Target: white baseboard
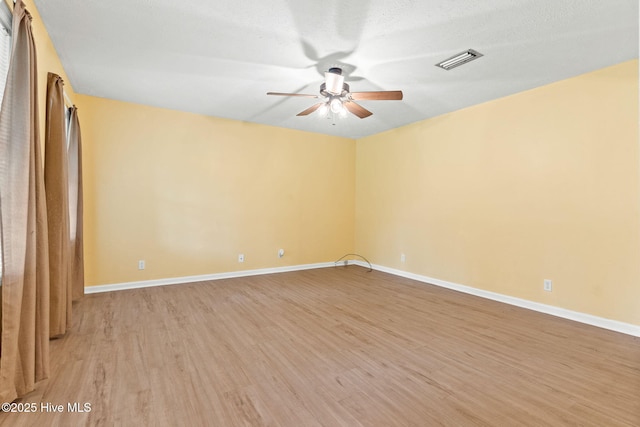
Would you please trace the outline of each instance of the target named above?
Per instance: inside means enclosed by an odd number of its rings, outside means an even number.
[[[150,287],[171,285],[233,278],[279,273],[313,269],[332,267],[344,265],[342,261],[338,263],[329,262],[288,266],[280,267],[217,273],[203,275],[189,276],[161,279],[101,285],[85,287],[85,294],[89,294]],[[348,264],[354,264],[354,261],[349,261]]]
[[[373,269],[379,271],[477,296],[520,307],[614,331],[634,336],[640,337],[640,326],[617,321],[518,298],[416,274],[379,265],[372,264]],[[132,282],[85,287],[86,294],[169,285],[252,276],[339,266],[344,265],[343,260],[337,263],[329,262],[279,267],[218,273],[211,274]],[[366,262],[358,260],[348,260],[348,264],[369,268]]]
[[[373,264],[372,267],[375,270],[446,288],[516,306],[544,313],[594,326],[630,335],[640,337],[640,326],[604,318],[588,314],[548,305],[514,297],[471,287],[404,271]],[[368,269],[369,265],[361,261],[356,261],[352,262]]]

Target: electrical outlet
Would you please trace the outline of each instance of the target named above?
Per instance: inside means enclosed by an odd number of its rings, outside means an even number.
[[[243,263],[244,261],[244,254],[239,254],[238,257],[238,261],[239,263]]]
[[[400,257],[401,263],[405,263],[406,261],[406,256],[403,252]]]
[[[548,279],[545,279],[544,282],[544,291],[551,292],[552,290],[552,280]]]
[[[139,260],[138,263],[138,270],[144,270],[145,268],[145,260]]]

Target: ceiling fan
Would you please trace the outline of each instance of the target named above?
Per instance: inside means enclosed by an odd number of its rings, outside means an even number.
[[[322,101],[297,114],[297,116],[306,116],[319,109],[324,112],[330,111],[335,114],[350,112],[362,119],[372,115],[372,113],[355,102],[357,100],[403,100],[403,95],[402,91],[381,91],[359,92],[350,92],[348,84],[344,82],[344,77],[342,74],[342,69],[337,67],[331,67],[325,74],[325,82],[320,85],[320,95],[273,92],[268,92],[267,95],[322,98]]]

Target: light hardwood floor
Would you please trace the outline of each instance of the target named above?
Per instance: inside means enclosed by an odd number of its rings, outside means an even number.
[[[193,426],[503,426],[640,426],[640,339],[381,273],[352,266],[89,295],[74,306],[74,327],[65,337],[51,342],[52,374],[20,402],[64,404],[65,413],[0,414],[0,426],[60,425]],[[91,403],[91,412],[68,413],[68,402]]]

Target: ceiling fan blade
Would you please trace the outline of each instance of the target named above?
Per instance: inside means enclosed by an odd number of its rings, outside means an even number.
[[[403,95],[402,91],[372,91],[370,92],[351,92],[352,99],[357,100],[403,100]]]
[[[267,95],[284,96],[304,97],[318,98],[318,95],[306,94],[289,93],[271,92],[267,92]]]
[[[346,109],[355,115],[362,119],[372,115],[373,113],[364,108],[358,104],[352,101],[348,101],[343,104]]]
[[[315,104],[314,105],[301,112],[296,115],[298,116],[305,116],[310,114],[318,109],[318,108],[324,104],[323,102]]]

